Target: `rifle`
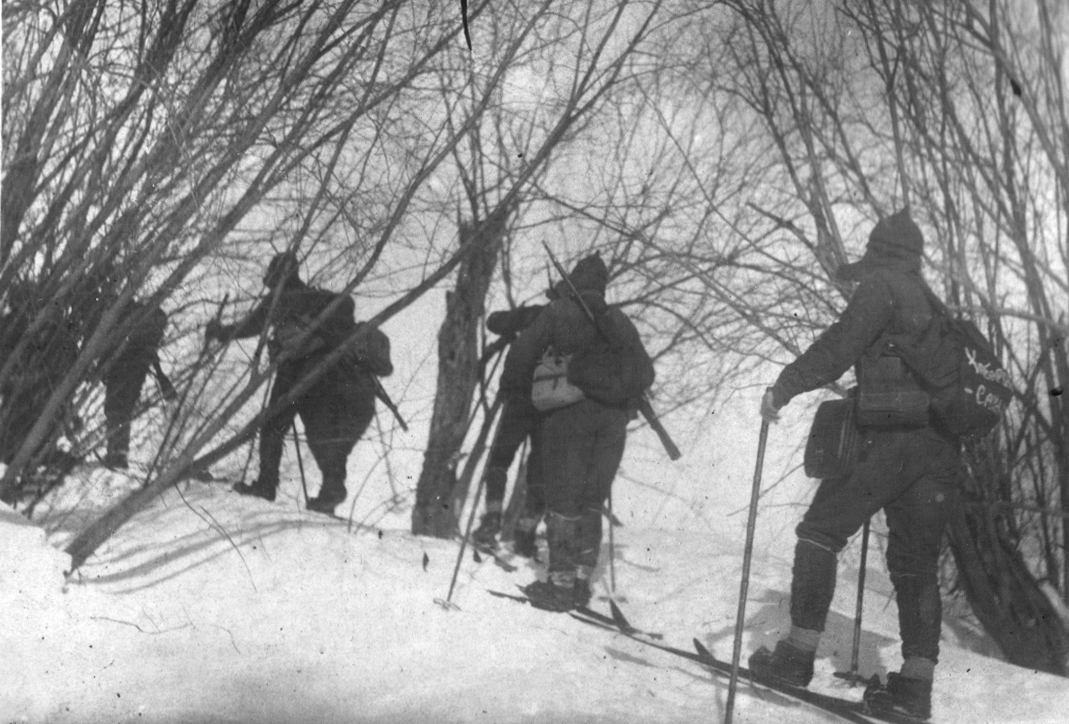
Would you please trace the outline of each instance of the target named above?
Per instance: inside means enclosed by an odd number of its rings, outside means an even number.
[[[409,432],[408,427],[404,420],[401,416],[398,409],[383,387],[377,377],[369,374],[375,386],[375,393],[377,398],[381,400],[394,416],[397,421],[404,432]]]
[[[681,452],[661,423],[645,394],[638,396],[637,403],[638,409],[659,438],[670,459],[674,461],[681,457]],[[592,322],[600,335],[608,341],[612,342],[598,323],[597,319],[574,286],[563,267],[545,242],[543,240],[542,244],[555,268],[563,278],[588,319]]]

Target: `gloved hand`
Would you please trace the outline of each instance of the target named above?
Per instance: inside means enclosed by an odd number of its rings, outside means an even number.
[[[518,397],[522,396],[522,391],[516,389],[511,387],[499,387],[497,394],[497,398],[503,406],[508,404]]]
[[[170,402],[172,402],[178,399],[178,395],[176,390],[171,382],[168,378],[165,377],[159,380],[161,391],[164,399]]]
[[[776,405],[775,395],[771,387],[766,390],[761,402],[760,413],[763,420],[772,423],[779,421],[779,411],[782,407]]]
[[[221,340],[225,337],[224,326],[218,319],[211,319],[207,324],[205,330],[205,337],[206,341]]]

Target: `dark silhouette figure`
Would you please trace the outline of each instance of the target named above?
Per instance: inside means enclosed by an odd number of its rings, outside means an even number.
[[[299,278],[297,257],[290,251],[274,256],[262,280],[269,293],[246,318],[234,325],[224,325],[215,319],[207,325],[206,336],[210,339],[244,338],[259,335],[269,327],[274,329],[268,347],[272,360],[280,360],[268,405],[273,411],[260,428],[258,479],[251,484],[239,483],[233,487],[237,493],[275,500],[284,438],[298,414],[304,424],[308,444],[322,474],[322,485],[318,496],[308,501],[309,510],[331,514],[346,497],[346,462],[352,449],[365,432],[374,415],[378,384],[375,377],[392,374],[388,337],[373,326],[354,322],[354,302],[345,296],[321,325],[314,322],[340,295],[308,286]],[[359,327],[361,334],[349,345],[347,353],[296,399],[279,408],[278,402],[333,350],[350,338]]]
[[[37,284],[28,280],[13,285],[6,295],[7,311],[0,319],[0,365],[8,366],[9,372],[0,385],[0,462],[11,464],[44,411],[55,390],[76,360],[78,352],[77,343],[63,308],[43,296]],[[56,446],[69,410],[54,419],[41,445],[31,455],[30,466],[48,468],[60,481],[77,460]],[[5,493],[5,500],[10,503],[19,498],[21,482]]]
[[[116,356],[105,365],[103,380],[105,387],[104,409],[107,428],[107,450],[104,461],[108,467],[127,468],[131,426],[144,383],[149,371],[153,370],[164,397],[173,400],[177,396],[174,388],[160,366],[158,351],[163,339],[168,317],[159,307],[149,308],[142,302],[130,302],[119,323],[121,329],[126,320],[136,316],[140,320],[119,343]]]

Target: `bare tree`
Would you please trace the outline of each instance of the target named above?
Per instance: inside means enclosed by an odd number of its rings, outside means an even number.
[[[527,79],[546,78],[544,86],[535,86],[527,107],[504,102],[473,139],[469,162],[459,164],[463,197],[473,216],[471,234],[487,252],[486,262],[473,263],[449,297],[446,319],[439,334],[439,381],[436,407],[413,515],[413,532],[445,537],[453,535],[470,482],[471,466],[468,475],[456,475],[467,426],[456,427],[455,420],[471,420],[471,401],[478,382],[477,333],[498,254],[532,241],[505,232],[513,207],[520,218],[535,219],[536,183],[552,174],[555,168],[566,174],[567,149],[597,126],[597,118],[614,94],[635,81],[636,60],[650,43],[656,23],[679,19],[664,12],[663,3],[642,4],[620,1],[601,3],[549,3],[521,14],[511,30],[502,30],[501,39],[523,39],[523,46],[503,41],[502,51],[491,50],[487,59],[498,67],[504,65],[498,53],[510,58],[516,75]],[[478,98],[486,95],[477,79],[486,72],[478,69],[473,74],[473,88],[479,89]],[[510,264],[505,277],[518,271]],[[533,233],[529,223],[523,236]],[[546,225],[545,219],[531,223]]]
[[[432,73],[454,48],[459,26],[446,10],[412,14],[399,1],[364,10],[355,3],[232,3],[220,9],[191,1],[115,7],[100,1],[56,11],[23,6],[5,14],[4,209],[0,248],[0,287],[7,289],[15,279],[32,280],[37,295],[66,311],[87,304],[92,290],[85,284],[111,268],[123,270],[113,304],[99,310],[99,323],[86,332],[76,359],[19,445],[2,483],[6,491],[39,460],[54,434],[54,422],[134,321],[119,322],[122,304],[138,295],[159,304],[172,300],[181,330],[190,334],[216,307],[188,283],[216,284],[232,259],[254,258],[286,246],[312,252],[337,232],[353,239],[343,273],[345,293],[359,285],[397,235],[418,192],[464,134],[470,119],[458,121],[456,137],[427,129],[426,110],[435,106],[414,80]],[[254,416],[207,456],[195,457],[260,390],[273,368],[254,363],[236,384],[228,383],[207,417],[192,414],[205,390],[220,392],[200,343],[189,338],[180,357],[183,406],[167,428],[166,454],[152,483],[74,539],[70,547],[76,566],[155,492],[249,439],[261,417]],[[432,260],[425,284],[399,297],[390,314],[447,274],[464,255],[445,251]],[[11,379],[14,359],[28,351],[22,342],[0,370],[0,381]],[[31,329],[44,329],[48,319],[42,310],[31,317]],[[485,2],[472,8],[473,20],[486,8]],[[485,104],[470,109],[476,118]]]

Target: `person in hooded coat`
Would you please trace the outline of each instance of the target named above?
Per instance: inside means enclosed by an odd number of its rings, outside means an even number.
[[[888,526],[887,563],[897,600],[903,660],[901,671],[889,674],[886,686],[876,680],[865,691],[865,699],[874,710],[895,711],[922,720],[930,717],[932,684],[939,651],[941,608],[938,573],[940,547],[950,508],[955,501],[960,464],[960,442],[929,414],[920,424],[859,428],[859,456],[852,472],[842,477],[822,480],[797,530],[790,599],[791,630],[771,651],[761,646],[748,660],[753,674],[803,688],[813,677],[815,656],[835,589],[838,554],[871,516],[884,509]],[[761,415],[769,423],[778,419],[778,411],[798,395],[828,385],[865,357],[892,353],[893,345],[919,344],[936,313],[927,298],[921,271],[923,236],[907,211],[901,211],[876,223],[861,261],[840,267],[839,277],[858,284],[843,314],[801,355],[786,367],[761,401]]]
[[[108,468],[127,469],[132,424],[143,386],[149,372],[153,371],[163,397],[171,401],[177,399],[177,393],[160,365],[159,350],[164,338],[169,316],[159,306],[132,299],[123,303],[111,332],[107,349],[92,377],[99,376],[105,387],[104,411],[106,426],[106,451],[102,461]],[[72,321],[84,349],[98,330],[106,313],[118,306],[124,276],[112,261],[106,261],[79,279],[78,290],[70,310]]]
[[[117,347],[117,356],[106,365],[103,377],[105,388],[104,410],[107,429],[106,452],[104,462],[105,466],[122,469],[127,468],[132,423],[143,386],[149,371],[153,369],[164,398],[174,401],[178,394],[160,366],[159,350],[167,325],[167,314],[158,306],[150,308],[144,302],[130,301],[123,313],[123,320],[139,315],[141,321],[127,333]]]
[[[545,483],[547,515],[548,580],[534,582],[524,589],[535,605],[552,610],[566,610],[587,604],[591,596],[590,579],[599,559],[602,534],[602,511],[624,452],[628,422],[635,414],[631,404],[608,404],[591,396],[546,412],[542,426],[542,473]],[[632,350],[646,389],[652,383],[653,367],[634,325],[621,310],[607,305],[604,297],[609,273],[600,255],[594,254],[579,261],[570,275],[566,294],[551,303],[518,337],[507,356],[500,384],[506,390],[530,390],[535,369],[547,349],[576,360],[599,348],[604,341],[598,327],[588,316],[588,311],[616,332],[618,346]]]
[[[236,493],[275,500],[284,438],[299,413],[305,428],[308,443],[323,477],[319,495],[306,503],[309,510],[330,514],[348,496],[345,485],[347,458],[374,418],[377,383],[374,377],[392,374],[387,337],[369,326],[365,338],[379,340],[373,354],[359,342],[352,353],[333,365],[296,399],[269,416],[261,427],[259,449],[259,478],[251,484],[237,483],[232,487]],[[269,293],[245,319],[231,326],[212,319],[205,330],[207,339],[243,338],[259,335],[269,326],[274,332],[267,348],[272,360],[285,356],[278,367],[269,402],[272,408],[338,345],[350,337],[358,325],[354,321],[354,302],[346,296],[319,327],[311,326],[338,295],[306,285],[299,277],[297,256],[289,251],[274,256],[262,280]]]

